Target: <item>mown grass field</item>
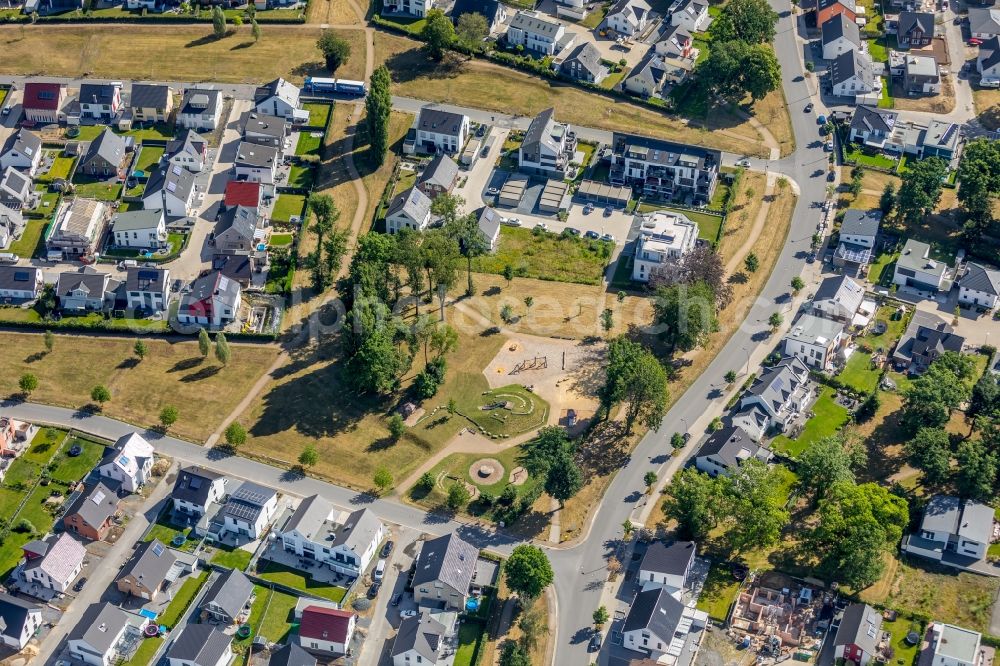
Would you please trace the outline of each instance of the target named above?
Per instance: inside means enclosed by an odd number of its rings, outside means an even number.
[[[501,274],[507,265],[512,266],[517,276],[554,281],[579,283],[593,285],[599,284],[605,267],[610,257],[612,245],[606,242],[548,233],[536,233],[526,228],[501,227],[497,252],[473,259],[473,269],[477,272]]]

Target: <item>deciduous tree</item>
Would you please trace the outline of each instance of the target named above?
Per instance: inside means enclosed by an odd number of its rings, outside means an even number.
[[[332,73],[334,73],[349,60],[351,53],[351,46],[349,42],[330,30],[324,30],[317,41],[317,47],[324,56],[326,68]]]
[[[626,404],[625,418],[626,432],[630,435],[637,420],[649,428],[656,427],[663,418],[668,395],[666,370],[656,357],[643,346],[624,337],[618,337],[609,344],[607,373],[605,384],[600,393],[602,407],[607,414],[616,404]]]
[[[441,60],[446,50],[451,46],[455,39],[455,30],[450,18],[445,15],[440,9],[430,9],[425,18],[425,24],[421,32],[421,36],[424,41],[430,57],[435,60]]]
[[[562,505],[579,491],[583,484],[582,474],[579,467],[572,456],[568,452],[564,452],[548,470],[545,481],[545,491]]]
[[[527,544],[522,544],[515,547],[504,566],[505,579],[509,588],[523,598],[532,599],[537,598],[547,586],[551,584],[554,578],[554,573],[547,556],[539,547]]]
[[[663,508],[666,516],[677,521],[679,533],[684,539],[703,540],[718,524],[722,510],[721,505],[725,492],[725,486],[728,482],[724,477],[714,478],[691,468],[686,468],[673,477],[672,481],[666,488]]]
[[[231,351],[224,333],[220,332],[216,335],[215,344],[215,354],[217,359],[223,366],[227,366],[231,358]]]
[[[654,304],[655,323],[660,327],[660,336],[672,350],[689,351],[703,344],[709,334],[718,330],[718,323],[716,309],[716,295],[707,283],[700,281],[689,284],[683,283],[657,288]]]
[[[104,403],[110,401],[112,396],[108,388],[102,385],[95,385],[91,392],[91,399],[102,408]]]
[[[982,501],[988,501],[995,496],[998,471],[998,458],[996,452],[990,451],[983,442],[969,439],[960,443],[956,452],[957,466],[956,486],[962,496]]]
[[[925,483],[936,485],[943,483],[947,478],[950,470],[951,448],[949,435],[943,428],[935,427],[922,427],[904,444],[912,465],[923,472]]]
[[[226,19],[223,11],[221,5],[215,5],[212,10],[213,33],[216,39],[220,39],[226,35]]]
[[[19,379],[19,388],[21,392],[25,397],[29,397],[32,392],[37,389],[39,383],[37,377],[31,373],[23,373]]]
[[[724,8],[720,16],[716,19],[711,27],[713,40],[722,42],[737,40],[752,44],[769,43],[774,41],[776,26],[778,19],[778,15],[771,7],[767,0],[731,0]]]
[[[159,416],[160,423],[164,432],[166,432],[171,426],[175,424],[179,416],[177,408],[169,405],[163,407]]]
[[[489,25],[486,18],[482,13],[476,12],[467,12],[460,15],[457,22],[456,31],[456,36],[461,43],[470,48],[473,48],[481,43],[489,34]]]
[[[247,430],[239,423],[234,421],[227,426],[224,432],[224,437],[228,448],[232,450],[237,449],[245,443],[247,439]]]
[[[936,157],[929,157],[915,162],[901,175],[901,183],[897,196],[897,204],[898,214],[905,224],[916,224],[933,211],[940,199],[944,179],[947,173],[947,164],[943,159]]]

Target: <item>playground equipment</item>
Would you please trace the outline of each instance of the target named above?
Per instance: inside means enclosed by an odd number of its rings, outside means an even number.
[[[517,364],[509,373],[510,375],[514,375],[526,370],[535,370],[547,368],[547,359],[546,355],[541,357],[533,357],[530,359],[526,359]]]

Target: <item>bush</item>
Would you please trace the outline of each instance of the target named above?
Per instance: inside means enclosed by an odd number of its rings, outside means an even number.
[[[13,529],[13,531],[20,533],[25,533],[32,534],[36,532],[35,526],[27,519],[20,519],[17,523]]]
[[[434,488],[435,482],[433,475],[429,472],[424,472],[419,478],[416,484],[416,488],[427,493]]]

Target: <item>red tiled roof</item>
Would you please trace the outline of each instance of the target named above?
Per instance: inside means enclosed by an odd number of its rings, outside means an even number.
[[[226,186],[224,202],[227,207],[240,205],[255,208],[259,205],[261,185],[257,182],[229,181]]]
[[[349,611],[340,610],[317,606],[308,606],[303,609],[300,626],[300,636],[325,640],[338,643],[345,643],[348,638],[348,631],[353,613]]]
[[[51,110],[58,110],[61,88],[61,84],[55,83],[27,83],[24,88],[23,99],[23,108],[28,109]]]

